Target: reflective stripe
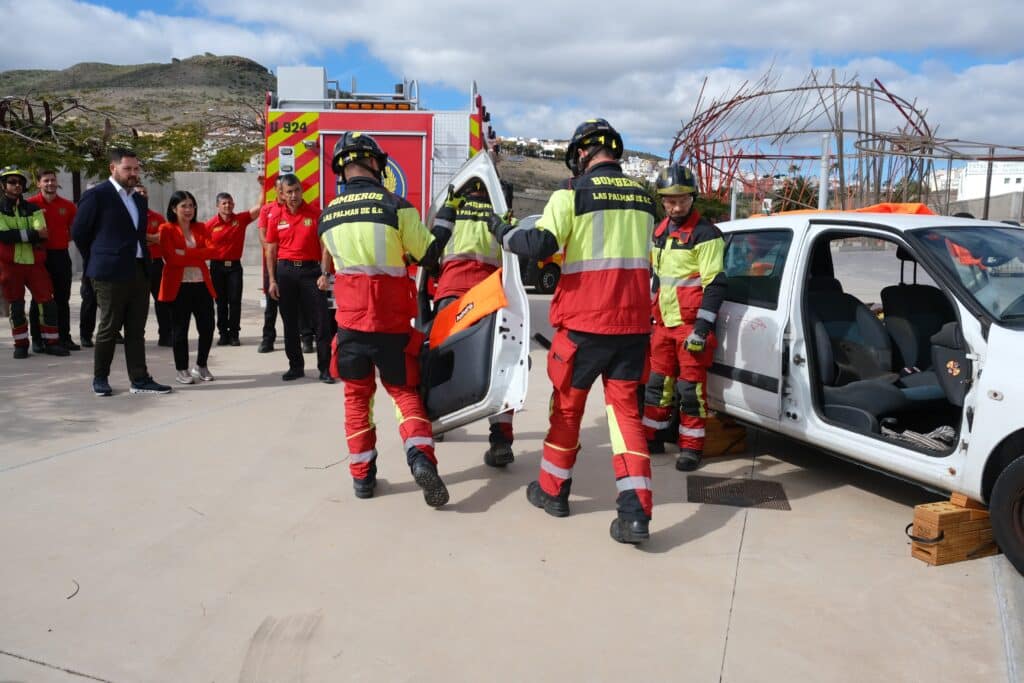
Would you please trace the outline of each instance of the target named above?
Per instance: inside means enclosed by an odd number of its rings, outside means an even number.
[[[360,265],[356,266],[347,266],[337,271],[343,275],[354,275],[358,274],[373,275],[385,275],[399,277],[405,277],[407,274],[406,268],[398,266]]]
[[[29,238],[27,229],[20,229],[20,233],[22,242],[29,242]]]
[[[605,241],[604,211],[598,211],[592,214],[592,229],[591,233],[592,247],[591,259],[595,260],[604,259]]]
[[[679,433],[681,436],[698,437],[705,437],[705,428],[691,428],[683,427],[681,424],[679,428]]]
[[[680,287],[696,287],[701,286],[702,281],[700,275],[687,278],[675,278],[663,276],[659,276],[660,283],[662,287],[667,287],[671,288]]]
[[[185,250],[180,249],[176,249],[174,253],[180,256],[184,256],[186,252],[185,251]]]
[[[707,310],[703,309],[698,309],[697,319],[702,319],[711,323],[715,323],[717,318],[717,314]]]
[[[515,234],[525,228],[518,226],[505,233],[504,237],[502,241],[502,245],[505,250],[510,250],[509,243],[510,238]]]
[[[650,427],[656,429],[664,429],[669,427],[672,421],[656,421],[652,419],[647,417],[643,417],[641,421],[643,426]]]
[[[50,333],[46,332],[41,332],[41,338],[45,339],[49,339],[58,340],[58,333],[54,332]]]
[[[376,458],[377,454],[374,448],[373,450],[366,451],[350,455],[350,462],[357,463],[369,462]]]
[[[26,332],[18,334],[18,333],[13,334],[13,339],[16,340],[22,340],[27,339],[29,338],[29,334],[26,330]]]
[[[404,441],[404,448],[407,450],[413,447],[420,446],[434,446],[434,441],[432,437],[410,437]]]
[[[562,270],[563,274],[571,274],[607,270],[649,270],[650,264],[648,258],[602,258],[598,259],[590,259],[564,264]]]
[[[373,227],[374,233],[374,265],[381,267],[388,267],[387,254],[387,237],[386,232],[389,228],[376,223]],[[405,268],[400,268],[403,272]]]
[[[572,474],[572,469],[566,469],[556,466],[546,459],[542,458],[540,465],[541,469],[558,478],[565,480],[571,478]]]
[[[641,489],[646,490],[652,490],[652,479],[648,477],[626,477],[616,480],[616,487],[619,492]]]
[[[450,230],[454,228],[454,222],[448,220],[435,217],[434,225],[446,228]]]
[[[501,265],[501,260],[479,254],[467,253],[460,253],[447,255],[442,260],[442,264],[455,261],[474,261],[497,267]]]

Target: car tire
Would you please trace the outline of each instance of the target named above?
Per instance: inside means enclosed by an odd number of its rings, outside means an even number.
[[[1017,571],[1024,575],[1024,456],[1020,456],[1008,465],[999,475],[992,490],[989,509],[994,537],[999,547]]]
[[[547,264],[541,271],[538,280],[537,288],[540,293],[547,294],[553,293],[556,287],[560,277],[560,268],[554,264]]]

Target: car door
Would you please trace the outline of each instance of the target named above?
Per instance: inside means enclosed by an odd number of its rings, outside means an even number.
[[[784,335],[788,321],[788,297],[792,276],[787,274],[788,258],[793,239],[793,231],[785,226],[758,222],[757,228],[731,230],[725,225],[725,266],[728,284],[727,293],[719,313],[716,329],[718,344],[708,376],[708,395],[712,407],[755,422],[766,420],[769,424],[780,420],[786,352]]]
[[[426,410],[436,435],[463,425],[507,411],[521,409],[524,403],[528,384],[530,327],[529,304],[521,278],[519,259],[514,253],[502,252],[501,287],[508,304],[425,351],[422,357],[422,390]],[[507,208],[496,170],[488,154],[477,154],[463,166],[451,181],[451,187],[460,188],[475,177],[485,184],[495,212],[504,216]],[[418,329],[428,331],[432,316],[428,308],[427,277],[421,268],[416,276],[420,305],[416,323]],[[427,224],[431,224],[437,211],[445,202],[448,190],[445,186],[435,197],[429,212]],[[451,305],[458,307],[462,299]]]

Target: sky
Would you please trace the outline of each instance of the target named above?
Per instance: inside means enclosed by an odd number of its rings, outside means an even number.
[[[327,0],[178,0],[154,1],[0,0],[5,18],[0,34],[5,50],[0,69],[61,69],[83,61],[123,64],[166,61],[206,53],[247,56],[272,70],[281,65],[321,65],[345,86],[355,77],[360,90],[381,92],[405,78],[418,80],[422,101],[432,109],[468,108],[470,82],[477,81],[499,136],[567,138],[579,121],[602,115],[623,133],[627,147],[666,156],[682,121],[690,119],[703,84],[706,99],[735,91],[742,83],[756,80],[771,67],[779,87],[798,85],[813,68],[866,83],[878,78],[889,90],[918,104],[940,136],[1007,145],[1024,145],[1024,47],[1024,13],[1018,0],[931,0],[926,3],[897,0],[861,0],[842,4],[807,0],[725,0],[721,2],[683,3],[673,0],[601,4],[576,0],[519,0],[506,6],[474,0],[423,1]]]

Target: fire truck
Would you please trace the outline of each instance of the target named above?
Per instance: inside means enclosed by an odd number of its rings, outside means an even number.
[[[342,90],[338,81],[328,79],[324,67],[277,67],[277,93],[268,93],[266,101],[265,161],[264,186],[266,202],[276,199],[274,183],[279,174],[294,173],[301,181],[305,201],[323,208],[338,194],[340,182],[331,169],[331,155],[336,141],[344,131],[360,131],[372,135],[389,156],[386,187],[411,202],[425,218],[434,194],[443,192],[467,159],[486,149],[495,135],[489,124],[490,117],[474,82],[471,87],[468,108],[455,111],[432,111],[421,108],[417,81],[402,81],[389,93],[364,93],[357,91],[355,79],[348,90]]]

